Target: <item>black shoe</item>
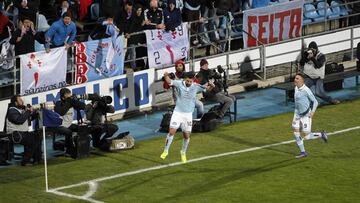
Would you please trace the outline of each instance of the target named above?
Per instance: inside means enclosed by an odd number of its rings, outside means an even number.
[[[33,166],[33,163],[29,161],[22,161],[21,164],[21,166]]]
[[[336,105],[342,103],[338,100],[335,99],[331,101],[331,104]]]
[[[0,166],[7,166],[12,165],[6,161],[2,162],[1,161]]]

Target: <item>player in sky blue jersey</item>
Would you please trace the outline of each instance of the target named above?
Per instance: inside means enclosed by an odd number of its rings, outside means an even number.
[[[327,134],[324,132],[316,133],[312,133],[311,130],[312,117],[313,117],[315,112],[318,105],[318,102],[315,97],[311,91],[304,83],[304,75],[300,73],[296,74],[294,81],[295,87],[294,101],[295,99],[295,110],[293,119],[292,126],[294,130],[294,136],[297,144],[300,150],[300,154],[295,158],[302,158],[307,156],[307,154],[304,147],[303,138],[301,137],[300,130],[305,134],[304,139],[306,140],[310,139],[314,139],[320,136],[327,143]]]
[[[181,127],[183,134],[183,141],[182,148],[180,152],[182,162],[186,163],[186,154],[187,148],[189,144],[190,139],[190,135],[192,128],[192,115],[195,108],[196,96],[198,92],[202,92],[204,91],[211,90],[214,86],[213,84],[201,85],[194,83],[193,82],[194,73],[190,72],[184,74],[184,80],[171,80],[167,72],[164,74],[164,78],[167,83],[175,88],[176,88],[176,105],[170,121],[170,127],[169,132],[167,136],[165,145],[164,150],[160,157],[164,159],[167,157],[170,146],[173,140],[173,138],[178,128]]]

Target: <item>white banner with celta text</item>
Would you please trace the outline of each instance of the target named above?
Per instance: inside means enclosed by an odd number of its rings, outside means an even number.
[[[190,45],[189,44],[189,39],[188,32],[187,23],[184,23],[179,26],[173,31],[168,31],[156,29],[152,30],[145,30],[146,35],[148,55],[149,68],[156,68],[168,65],[175,64],[176,60],[187,58],[189,50]]]
[[[275,4],[270,6],[253,9],[245,10],[243,17],[243,32],[244,48],[258,46],[262,44],[268,44],[277,42],[298,37],[301,35],[302,25],[303,0],[298,0]]]
[[[64,46],[58,48],[52,49],[48,54],[44,51],[25,54],[20,56],[20,65],[21,94],[24,95],[48,91],[54,89],[60,88],[66,85],[67,56],[67,51]]]

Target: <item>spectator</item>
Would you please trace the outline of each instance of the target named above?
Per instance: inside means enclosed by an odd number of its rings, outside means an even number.
[[[58,11],[57,15],[57,19],[58,19],[62,18],[63,14],[67,12],[71,12],[72,14],[69,2],[67,0],[63,0],[61,3],[61,6]]]
[[[183,16],[183,20],[186,22],[199,21],[200,19],[200,14],[201,2],[203,1],[195,0],[185,0],[184,3]],[[195,46],[199,44],[199,42],[197,38],[198,26],[199,23],[197,22],[193,22],[191,25],[191,36],[190,40],[192,45],[196,45]]]
[[[201,15],[203,19],[203,21],[207,21],[207,23],[205,22],[201,22],[199,26],[199,32],[204,34],[199,35],[199,40],[200,44],[204,45],[209,43],[209,41],[214,42],[218,41],[219,38],[218,33],[216,30],[215,19],[214,20],[215,14],[216,14],[214,5],[215,1],[216,0],[210,0],[201,5]],[[206,31],[205,29],[206,26]]]
[[[134,15],[129,28],[128,33],[125,34],[128,39],[127,48],[127,52],[129,57],[130,63],[130,67],[133,69],[137,68],[136,67],[136,58],[137,54],[136,47],[137,46],[146,42],[145,35],[141,33],[142,34],[137,32],[143,31],[143,26],[145,25],[144,18],[141,5],[137,4],[136,6],[135,4],[135,15]],[[129,35],[133,33],[137,33],[139,34],[137,34]]]
[[[215,3],[216,10],[216,14],[219,16],[221,16],[219,19],[219,26],[218,24],[219,31],[219,35],[221,40],[227,39],[229,36],[227,25],[230,20],[231,14],[230,12],[236,12],[234,11],[238,10],[238,5],[235,0],[216,0]],[[224,42],[222,46],[225,47],[224,44],[227,42]]]
[[[29,18],[32,22],[36,22],[36,13],[38,12],[39,0],[30,1],[26,0],[20,0],[16,5],[18,9],[19,13],[19,21],[20,19],[21,23],[24,18]]]
[[[113,16],[107,16],[105,20],[94,29],[89,35],[89,40],[94,40],[106,38],[113,36],[115,36],[119,33],[119,29],[114,25],[113,18],[114,20]]]
[[[332,98],[325,93],[323,86],[323,82],[325,74],[325,66],[326,60],[325,55],[321,53],[318,49],[317,43],[313,41],[308,45],[308,49],[304,52],[302,57],[300,61],[300,65],[302,68],[305,75],[305,82],[306,86],[310,88],[314,86],[315,90],[315,95],[329,103],[336,104],[340,103],[340,101]]]
[[[38,35],[40,34],[35,31],[33,22],[31,22],[29,18],[25,17],[22,22],[22,27],[14,31],[11,38],[10,43],[15,45],[15,55],[20,55],[35,52],[35,40],[41,41],[40,40],[40,36]]]
[[[70,47],[76,35],[76,28],[75,24],[71,21],[71,13],[64,13],[61,19],[53,23],[50,28],[46,33],[45,36],[46,42],[45,46],[47,54],[48,53],[50,52],[50,48],[60,47],[65,45],[67,50]]]
[[[176,0],[168,0],[168,5],[166,9],[164,11],[164,21],[166,29],[166,31],[170,31],[168,30],[174,31],[176,27],[178,27],[181,23],[181,13],[180,9],[176,8]]]
[[[128,33],[129,31],[131,22],[133,18],[134,13],[133,8],[133,3],[130,1],[128,1],[124,6],[124,7],[118,18],[118,19],[115,20],[116,23],[118,28],[120,29],[120,33]]]
[[[9,18],[0,11],[0,42],[5,39],[10,37],[9,33],[12,26],[11,22],[10,22]]]
[[[144,12],[144,18],[145,24],[144,29],[165,29],[164,19],[163,14],[163,12],[161,8],[158,8],[158,1],[156,0],[151,0],[150,3],[150,9],[146,9]]]
[[[79,20],[81,20],[81,21],[86,19],[88,16],[88,11],[89,7],[92,3],[92,0],[80,0],[79,16]]]

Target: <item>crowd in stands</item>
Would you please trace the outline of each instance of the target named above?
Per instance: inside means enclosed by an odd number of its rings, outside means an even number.
[[[16,55],[42,50],[49,52],[50,48],[62,46],[70,47],[74,41],[85,41],[79,35],[84,35],[84,28],[79,28],[78,24],[91,22],[97,25],[86,32],[86,39],[98,39],[111,36],[115,33],[123,34],[127,39],[127,61],[132,61],[128,64],[133,69],[144,66],[144,61],[134,59],[146,56],[146,47],[138,45],[144,45],[146,41],[144,34],[135,34],[147,29],[163,29],[167,31],[172,31],[183,22],[192,22],[190,30],[191,36],[190,41],[192,46],[199,47],[207,47],[206,55],[210,55],[209,46],[219,46],[218,50],[224,50],[230,33],[226,27],[231,19],[239,27],[238,36],[242,35],[241,27],[242,21],[242,11],[249,9],[268,6],[277,3],[285,2],[291,0],[0,0],[0,42],[10,38],[9,44],[14,45]],[[327,0],[328,5],[335,1],[341,4],[346,3],[349,13],[360,13],[360,3],[346,0]],[[360,24],[360,15],[351,16],[351,24]],[[306,4],[316,5],[322,0],[305,0]]]

